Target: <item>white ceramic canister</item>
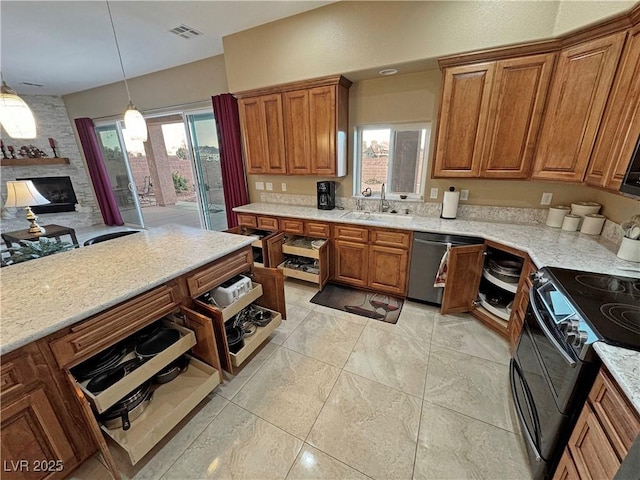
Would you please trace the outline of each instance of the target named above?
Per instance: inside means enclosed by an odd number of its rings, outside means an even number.
[[[569,206],[560,205],[549,207],[546,225],[555,228],[561,228],[565,215],[569,214],[571,209]]]
[[[582,218],[578,215],[572,214],[566,214],[563,220],[562,226],[562,230],[567,231],[573,232],[578,230],[579,224]]]
[[[598,214],[588,214],[584,216],[580,230],[581,233],[589,235],[600,235],[604,225],[606,218],[605,216]]]
[[[618,251],[617,256],[622,259],[634,262],[640,262],[640,240],[635,240],[623,236],[622,241]]]

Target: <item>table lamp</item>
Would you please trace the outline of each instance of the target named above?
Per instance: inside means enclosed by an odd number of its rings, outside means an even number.
[[[40,235],[46,231],[41,227],[36,222],[37,218],[30,208],[32,206],[42,205],[51,203],[48,199],[43,196],[36,188],[31,180],[23,180],[21,181],[7,181],[7,198],[4,207],[26,207],[26,217],[30,224],[29,233],[36,235]]]

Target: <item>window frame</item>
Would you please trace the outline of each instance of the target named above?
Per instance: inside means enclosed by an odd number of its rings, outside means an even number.
[[[392,171],[394,158],[396,131],[407,131],[424,130],[424,155],[420,183],[420,191],[417,193],[402,192],[400,193],[390,192],[385,195],[387,199],[396,200],[400,199],[400,195],[407,195],[407,199],[412,200],[424,200],[426,186],[428,163],[428,157],[430,148],[432,121],[422,121],[420,122],[386,123],[382,124],[367,124],[357,125],[354,130],[353,187],[353,197],[363,197],[361,192],[362,164],[362,141],[363,131],[368,130],[379,130],[390,129],[389,150],[389,155],[387,175]],[[389,180],[387,176],[386,182],[388,184]]]

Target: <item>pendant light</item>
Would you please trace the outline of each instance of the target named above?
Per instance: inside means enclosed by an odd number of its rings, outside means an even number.
[[[124,117],[125,128],[129,136],[134,140],[146,142],[148,137],[148,133],[146,123],[141,113],[137,110],[132,101],[123,64],[122,58],[116,33],[108,0],[106,1],[113,33],[118,54],[129,102]]]
[[[34,115],[29,107],[16,93],[13,89],[8,86],[3,79],[0,89],[0,123],[11,138],[31,139],[36,137],[36,125]]]

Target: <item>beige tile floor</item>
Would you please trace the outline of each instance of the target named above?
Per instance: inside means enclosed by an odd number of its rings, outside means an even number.
[[[369,479],[531,479],[528,464],[509,396],[507,363],[509,359],[507,343],[468,315],[440,315],[436,308],[406,301],[396,326],[322,307],[308,302],[317,290],[304,282],[286,280],[286,293],[288,318],[251,362],[236,377],[226,376],[226,380],[139,464],[132,468],[113,447],[124,478],[149,479]],[[110,477],[96,456],[74,473],[73,479],[98,479]]]

